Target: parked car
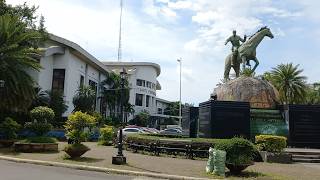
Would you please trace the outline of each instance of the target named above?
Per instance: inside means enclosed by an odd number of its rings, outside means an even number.
[[[125,137],[129,134],[135,134],[142,133],[146,133],[146,132],[139,128],[124,128],[123,130],[122,128],[123,136],[124,137]],[[119,135],[120,131],[118,131],[117,137],[119,137]]]
[[[158,134],[159,132],[160,131],[154,128],[141,127],[140,129],[141,129],[146,132],[150,134]]]
[[[167,129],[160,131],[160,134],[167,135],[182,135],[182,131],[180,129],[170,128],[171,129]]]

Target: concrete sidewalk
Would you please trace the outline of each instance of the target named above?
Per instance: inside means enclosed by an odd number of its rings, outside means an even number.
[[[205,172],[206,160],[191,160],[182,158],[162,157],[152,156],[129,152],[130,151],[124,151],[128,164],[119,166],[111,164],[112,156],[116,155],[117,149],[112,147],[99,146],[95,143],[87,142],[89,143],[84,143],[92,149],[82,156],[83,158],[76,160],[64,160],[65,153],[61,151],[58,153],[16,153],[8,149],[0,149],[0,156],[6,156],[20,158],[55,162],[66,163],[107,168],[114,169],[134,171],[140,172],[153,173],[177,175],[182,176],[203,178],[214,177],[212,176],[208,176]],[[264,163],[255,163],[255,165],[249,167],[246,171],[249,172],[253,172],[262,173],[266,175],[263,179],[275,179],[272,177],[281,177],[281,179],[319,179],[320,175],[318,166],[313,166],[302,164],[286,164]],[[59,143],[59,149],[62,149],[66,143]],[[243,177],[230,177],[233,179],[243,179]],[[257,179],[257,177],[251,177],[251,179]]]

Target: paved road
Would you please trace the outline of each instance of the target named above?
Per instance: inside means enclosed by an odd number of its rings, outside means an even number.
[[[148,180],[153,178],[135,177],[115,175],[97,172],[77,170],[65,168],[57,167],[53,167],[37,165],[28,164],[22,163],[18,163],[0,160],[0,179],[3,180]]]

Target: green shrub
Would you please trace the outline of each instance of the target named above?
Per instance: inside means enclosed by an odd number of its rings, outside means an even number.
[[[19,124],[11,118],[9,117],[7,117],[0,125],[0,131],[4,133],[5,138],[11,140],[11,139],[15,139],[17,138],[17,134],[16,133],[21,127],[21,125]]]
[[[70,144],[66,145],[63,149],[63,151],[71,151],[76,150],[80,151],[85,150],[83,151],[87,150],[86,151],[90,150],[90,148],[83,144]]]
[[[49,132],[52,128],[52,125],[50,123],[38,122],[32,122],[30,123],[26,123],[25,128],[36,134],[38,136],[42,136]]]
[[[265,151],[277,153],[282,152],[287,145],[286,140],[287,142],[287,138],[282,136],[266,135],[257,135],[259,136],[255,136],[255,141],[258,149],[262,151]]]
[[[19,142],[28,143],[55,143],[58,141],[55,138],[43,136],[39,136],[35,137],[29,137]]]
[[[71,114],[68,118],[65,125],[66,133],[67,137],[73,140],[76,144],[81,143],[81,142],[86,140],[89,134],[90,133],[85,132],[85,128],[90,128],[96,125],[96,119],[92,116],[86,113],[82,113],[81,111],[77,111],[77,112]]]
[[[235,137],[231,139],[225,139],[217,140],[217,141],[214,146],[215,149],[223,150],[227,152],[226,159],[226,163],[236,165],[251,164],[253,160],[255,151],[255,147],[250,141],[243,138]]]
[[[115,128],[114,130],[113,126],[105,126],[101,128],[100,127],[100,131],[99,144],[104,145],[112,145],[112,140],[114,139],[115,135]]]
[[[44,123],[48,123],[52,122],[52,119],[53,121],[55,115],[53,110],[50,108],[43,106],[39,106],[37,107],[36,107],[30,111],[30,115],[32,120],[35,122]]]

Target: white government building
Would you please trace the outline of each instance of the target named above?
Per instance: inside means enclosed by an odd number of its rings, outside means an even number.
[[[164,110],[170,102],[168,101],[157,98],[156,92],[161,89],[161,86],[157,79],[161,71],[160,65],[149,62],[101,62],[77,44],[65,39],[52,34],[50,34],[49,39],[45,44],[44,51],[40,60],[42,68],[40,72],[30,71],[31,75],[38,84],[43,90],[60,90],[63,92],[65,101],[68,106],[68,109],[63,116],[68,116],[74,109],[72,100],[77,90],[80,85],[88,85],[95,89],[97,96],[97,98],[101,91],[101,82],[106,78],[105,74],[112,71],[116,71],[123,68],[130,70],[128,77],[130,88],[130,104],[134,105],[135,114],[136,114],[144,110],[148,111],[152,116],[160,116],[163,114]],[[96,98],[95,110],[99,112],[106,111],[101,108],[100,100]]]

